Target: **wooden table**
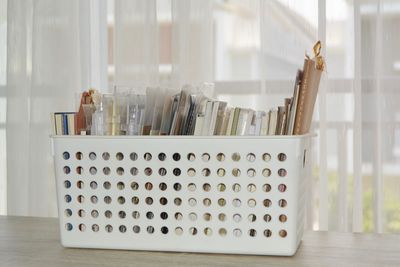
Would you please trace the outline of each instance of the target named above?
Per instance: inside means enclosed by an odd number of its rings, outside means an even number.
[[[0,216],[0,267],[13,266],[38,266],[42,267],[51,266],[114,266],[192,266],[246,266],[333,266],[337,267],[352,266],[400,266],[400,235],[384,234],[363,234],[320,232],[306,232],[301,245],[296,255],[291,257],[251,256],[185,253],[171,253],[136,251],[99,250],[89,249],[68,249],[60,246],[57,219],[51,218],[19,217],[8,217]]]

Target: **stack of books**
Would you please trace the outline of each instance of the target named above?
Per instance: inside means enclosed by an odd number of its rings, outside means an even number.
[[[145,96],[131,92],[119,92],[114,88],[114,94],[101,94],[95,90],[90,90],[82,94],[80,106],[78,112],[52,113],[53,134],[58,135],[78,134],[83,135],[196,135],[201,136],[224,135],[247,135],[251,136],[268,135],[294,135],[305,134],[309,132],[321,75],[325,66],[324,60],[320,54],[321,45],[318,41],[314,47],[314,58],[306,56],[302,70],[298,70],[294,87],[293,97],[285,98],[283,105],[264,111],[238,107],[231,107],[225,102],[210,98],[203,94],[213,84],[203,84],[197,87],[188,85],[184,86],[179,92],[170,89],[156,88],[147,88]]]

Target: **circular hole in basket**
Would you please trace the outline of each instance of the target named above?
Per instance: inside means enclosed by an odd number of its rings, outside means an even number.
[[[140,233],[140,226],[136,225],[134,226],[133,227],[133,232],[136,233]]]
[[[283,207],[282,208],[287,206],[287,201],[284,199],[280,199],[278,203],[279,207]]]
[[[106,210],[105,213],[104,212],[106,218],[110,219],[112,216],[112,212],[110,210]]]
[[[247,187],[248,192],[253,193],[256,191],[256,185],[254,184],[249,184]]]
[[[267,214],[265,214],[264,217],[264,221],[266,222],[270,222],[272,218],[271,219],[271,215]]]
[[[236,162],[239,161],[241,157],[239,153],[236,152],[232,154],[232,160]]]
[[[246,157],[247,161],[252,162],[254,162],[256,158],[255,154],[251,153],[248,153]]]
[[[181,155],[178,153],[174,153],[172,157],[174,161],[179,161],[181,159]]]
[[[197,214],[192,212],[191,214],[190,212],[188,216],[191,221],[196,221],[197,219]]]
[[[107,190],[109,190],[111,187],[111,183],[107,181],[103,183],[103,187]]]
[[[203,198],[203,205],[207,207],[211,205],[211,200],[209,198],[205,198],[204,200]]]
[[[167,188],[167,184],[165,183],[161,183],[159,184],[159,188],[161,191],[165,191]]]
[[[149,191],[152,190],[153,186],[153,184],[149,182],[148,181],[145,185],[145,189]]]
[[[177,221],[178,221],[182,220],[183,216],[180,212],[177,212],[177,214],[176,212],[174,216]]]
[[[166,220],[168,217],[168,213],[164,212],[161,212],[160,214],[160,218],[164,220]]]
[[[150,212],[150,211],[146,213],[146,218],[150,220],[154,218],[154,216],[153,212]]]
[[[209,192],[211,189],[211,185],[207,183],[203,184],[203,189],[205,192]]]
[[[96,153],[92,152],[90,152],[89,155],[89,159],[92,160],[96,160],[97,156]]]
[[[131,189],[134,191],[138,190],[139,186],[140,185],[136,182],[132,182],[131,185]]]
[[[144,154],[144,158],[146,161],[150,161],[152,159],[152,155],[151,154],[147,152],[147,153]]]
[[[221,162],[225,160],[225,155],[222,153],[218,153],[216,157],[218,161],[220,161]]]
[[[167,170],[164,168],[160,168],[158,172],[160,176],[165,176],[167,174]]]
[[[136,161],[138,158],[138,157],[137,153],[133,152],[131,153],[130,154],[130,158],[132,161]]]
[[[222,207],[226,205],[226,200],[224,198],[220,198],[219,200],[218,198],[218,205]]]
[[[287,173],[286,169],[281,168],[281,169],[278,170],[278,174],[280,177],[284,177],[288,174]]]
[[[187,155],[187,159],[192,162],[193,161],[197,158],[196,157],[194,153],[190,153]]]
[[[282,230],[279,231],[279,236],[283,238],[285,238],[287,235],[287,231],[282,229]]]
[[[116,171],[119,176],[120,174],[120,176],[124,174],[124,169],[122,167],[118,167]]]
[[[264,199],[263,201],[263,205],[266,207],[270,207],[272,205],[272,201],[269,199]]]
[[[278,190],[281,192],[285,192],[287,188],[285,184],[281,184],[278,186]]]
[[[182,187],[180,183],[175,183],[173,186],[174,190],[176,191],[180,191]]]
[[[63,152],[62,156],[64,160],[68,160],[70,157],[70,156],[69,152]]]
[[[64,166],[63,169],[64,174],[69,174],[71,171],[70,167],[68,166]]]
[[[248,177],[253,177],[257,174],[256,173],[255,169],[251,168],[247,170],[247,173]]]
[[[268,153],[264,153],[262,156],[263,161],[268,162],[271,160],[271,155]]]
[[[269,177],[271,174],[271,170],[267,168],[265,168],[264,170],[263,168],[262,175],[265,177]]]
[[[192,235],[196,235],[197,233],[197,229],[194,227],[190,227],[189,230],[189,234]]]
[[[233,234],[235,237],[239,237],[243,234],[242,233],[241,229],[236,228],[236,229],[233,230]]]
[[[80,180],[78,181],[77,182],[77,188],[82,189],[84,188],[84,182]]]
[[[97,172],[97,168],[93,166],[91,167],[90,167],[89,171],[91,175],[95,175]]]
[[[112,202],[112,198],[109,196],[105,196],[104,199],[104,201],[106,204],[110,204]]]
[[[120,161],[124,159],[124,157],[123,153],[119,152],[117,153],[116,154],[116,159]]]
[[[226,173],[226,170],[223,168],[219,168],[217,171],[217,175],[220,177],[224,177]]]
[[[132,217],[135,219],[139,219],[140,218],[140,214],[139,211],[133,211],[132,213]]]
[[[82,160],[83,156],[83,153],[81,152],[76,152],[76,154],[75,155],[77,160]]]
[[[90,188],[94,190],[97,189],[98,185],[97,182],[93,181],[91,181],[90,184]]]
[[[196,175],[196,172],[194,168],[189,168],[187,172],[188,176],[192,177]]]
[[[76,173],[80,175],[82,174],[84,170],[82,166],[78,166],[76,169]]]
[[[132,167],[130,170],[131,175],[136,176],[138,173],[138,169],[136,167]]]
[[[209,213],[204,213],[203,215],[203,219],[206,221],[210,221],[212,217],[213,216]]]
[[[92,227],[92,231],[94,232],[98,232],[99,230],[99,225],[95,224],[93,224]]]
[[[208,162],[210,159],[210,155],[207,153],[203,153],[201,157],[204,162]]]
[[[232,169],[232,175],[235,177],[239,177],[241,173],[240,169],[236,168]]]
[[[165,161],[166,157],[166,154],[164,153],[159,153],[158,155],[158,159],[161,161]]]
[[[180,176],[181,172],[182,171],[178,168],[174,168],[173,170],[173,174],[176,176]]]
[[[139,198],[136,196],[134,196],[134,198],[133,196],[131,200],[132,204],[136,205],[139,204]]]
[[[240,214],[234,214],[233,217],[233,221],[237,223],[241,221],[242,218]]]
[[[108,152],[104,152],[102,155],[103,160],[109,160],[110,158],[110,154]]]
[[[197,202],[195,198],[190,198],[188,201],[189,205],[192,207],[196,206]]]
[[[64,183],[64,187],[68,189],[69,188],[71,187],[71,182],[69,180],[65,180]]]
[[[64,199],[66,203],[69,203],[73,200],[72,199],[70,195],[66,195],[65,194]]]
[[[113,227],[110,225],[106,225],[105,228],[105,230],[107,233],[111,233],[113,231]]]
[[[180,206],[182,202],[181,198],[175,198],[174,201],[174,203],[176,206]]]
[[[233,199],[232,203],[234,207],[240,207],[241,205],[241,200],[236,198],[237,199]]]
[[[193,183],[189,183],[187,187],[190,192],[194,192],[196,189],[196,185]]]
[[[149,205],[152,205],[153,203],[153,199],[150,197],[146,197],[145,199],[145,203]]]
[[[248,217],[248,221],[251,222],[255,222],[256,220],[256,215],[254,214],[249,214]]]
[[[220,228],[218,232],[220,236],[222,236],[223,237],[227,235],[227,230],[224,228]]]
[[[254,229],[249,229],[248,234],[250,235],[248,236],[255,237],[257,235],[257,231]]]
[[[159,201],[161,205],[167,205],[168,201],[167,198],[163,197],[161,197]]]
[[[278,160],[280,161],[284,161],[288,158],[287,157],[285,153],[279,153],[278,156]]]
[[[212,234],[212,229],[208,227],[207,226],[204,230],[204,234],[207,236],[211,236]]]
[[[98,200],[98,197],[94,195],[92,197],[91,195],[91,199],[90,197],[92,203],[95,204],[97,204]]]
[[[124,182],[121,181],[117,183],[117,187],[119,190],[123,190],[125,187],[125,186]]]
[[[119,196],[117,200],[119,204],[124,204],[125,202],[125,198],[123,196]]]
[[[226,188],[225,184],[221,183],[217,185],[217,189],[219,192],[223,192],[227,189]]]
[[[103,172],[105,175],[109,175],[111,173],[111,169],[108,167],[104,167],[103,170]]]
[[[272,231],[268,229],[267,229],[265,230],[264,231],[264,236],[268,238],[269,237],[271,237],[272,233]]]
[[[232,185],[232,189],[234,192],[238,192],[242,189],[241,188],[240,184],[236,183]]]
[[[218,219],[222,222],[224,222],[226,219],[226,214],[225,213],[222,213],[218,214]]]
[[[148,176],[152,175],[152,169],[149,167],[148,167],[144,169],[144,172],[146,176]]]
[[[70,209],[66,209],[64,212],[65,217],[70,217],[72,214],[72,210]]]
[[[279,221],[283,223],[287,221],[287,216],[283,214],[282,213],[279,217]]]
[[[175,234],[180,236],[181,235],[183,234],[183,229],[180,227],[176,227],[175,230]]]
[[[94,218],[97,218],[99,214],[100,213],[96,210],[92,210],[91,212],[91,216]]]
[[[271,191],[271,187],[270,184],[264,184],[263,187],[263,191],[266,192],[270,192]]]
[[[119,230],[121,233],[125,233],[126,231],[127,230],[125,225],[121,225],[119,226]]]
[[[206,168],[205,167],[202,171],[202,175],[206,177],[210,176],[211,172],[210,169]]]
[[[85,199],[86,198],[82,195],[78,195],[77,199],[78,203],[84,203]]]
[[[83,232],[87,229],[86,228],[85,224],[79,224],[79,226],[78,227],[81,232]]]
[[[168,229],[166,226],[162,226],[164,227],[161,227],[161,233],[163,234],[167,234],[169,230]]]
[[[249,199],[247,203],[249,207],[255,207],[256,205],[256,200],[254,199]]]
[[[73,228],[72,224],[71,223],[67,223],[65,224],[65,228],[67,231],[71,231]]]

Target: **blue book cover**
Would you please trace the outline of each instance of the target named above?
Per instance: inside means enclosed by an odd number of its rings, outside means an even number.
[[[66,113],[64,113],[62,114],[63,118],[63,135],[68,135],[68,117]]]

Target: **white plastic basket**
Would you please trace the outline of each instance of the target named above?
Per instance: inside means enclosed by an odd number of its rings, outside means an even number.
[[[52,136],[53,143],[61,241],[64,247],[203,252],[272,255],[294,255],[302,238],[305,216],[305,199],[310,166],[309,155],[311,135],[298,136],[241,137],[151,136],[130,137],[126,136]]]

